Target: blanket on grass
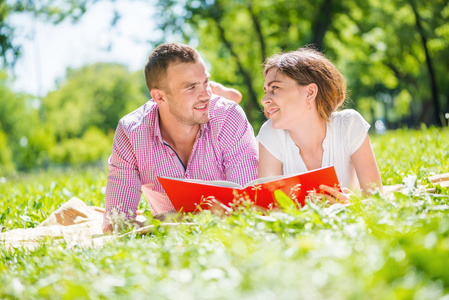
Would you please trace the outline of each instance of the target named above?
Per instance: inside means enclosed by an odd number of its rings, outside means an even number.
[[[19,229],[14,229],[6,232],[0,233],[0,246],[7,249],[20,248],[33,249],[46,240],[53,242],[64,242],[70,245],[77,245],[83,247],[101,247],[106,243],[111,241],[117,239],[118,235],[103,235],[102,226],[104,208],[92,206],[88,206],[80,199],[73,197],[59,208],[50,214],[50,216],[35,228]],[[449,173],[445,173],[429,177],[428,179],[432,184],[444,187],[449,187]],[[386,196],[394,196],[394,192],[406,192],[409,187],[405,184],[392,185],[382,187]],[[143,234],[150,233],[154,228],[154,226],[147,226],[134,231],[136,234]],[[423,192],[434,193],[436,188],[427,188],[423,186],[419,186],[415,189],[415,193]],[[140,221],[146,221],[141,211],[138,209],[136,219]],[[161,224],[161,226],[174,226],[182,224],[180,223],[170,223],[166,222]]]
[[[75,197],[73,197],[49,215],[50,216],[35,228],[15,229],[6,232],[0,233],[0,245],[7,249],[20,248],[33,249],[46,240],[57,243],[64,242],[68,245],[77,245],[83,247],[99,247],[124,235],[104,235],[102,231],[102,227],[104,208],[93,206],[88,206],[81,200]],[[143,234],[150,233],[154,228],[154,226],[146,226],[133,232],[137,234]],[[142,215],[142,211],[138,209],[136,219],[143,222],[146,218]],[[179,224],[166,222],[159,226],[174,226]]]

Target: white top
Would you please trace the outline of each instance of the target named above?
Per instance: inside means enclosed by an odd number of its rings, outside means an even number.
[[[322,145],[324,150],[321,168],[334,165],[341,187],[356,188],[360,187],[352,161],[351,156],[361,145],[365,139],[370,126],[358,112],[352,109],[349,109],[332,113],[326,128],[326,135]],[[298,148],[291,138],[288,130],[278,129],[274,129],[271,124],[271,120],[267,120],[261,128],[257,137],[257,141],[263,145],[274,157],[281,161],[284,175],[307,172],[308,170],[300,155]]]

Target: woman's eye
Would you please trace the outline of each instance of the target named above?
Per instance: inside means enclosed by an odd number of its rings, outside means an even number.
[[[188,86],[188,90],[192,90],[196,87],[194,85],[189,87]]]
[[[277,86],[273,86],[272,89],[273,92],[279,88]]]

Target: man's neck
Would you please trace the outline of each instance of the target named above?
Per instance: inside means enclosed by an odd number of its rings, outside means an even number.
[[[165,120],[162,117],[159,124],[162,138],[173,150],[175,150],[185,166],[187,166],[190,155],[191,154],[196,137],[200,128],[200,125],[191,125],[181,124],[178,122],[170,120]]]

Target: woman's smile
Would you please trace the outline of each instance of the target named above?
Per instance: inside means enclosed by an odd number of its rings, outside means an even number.
[[[269,107],[271,108],[267,108],[267,112],[269,115],[270,118],[272,115],[280,110],[278,107]]]

